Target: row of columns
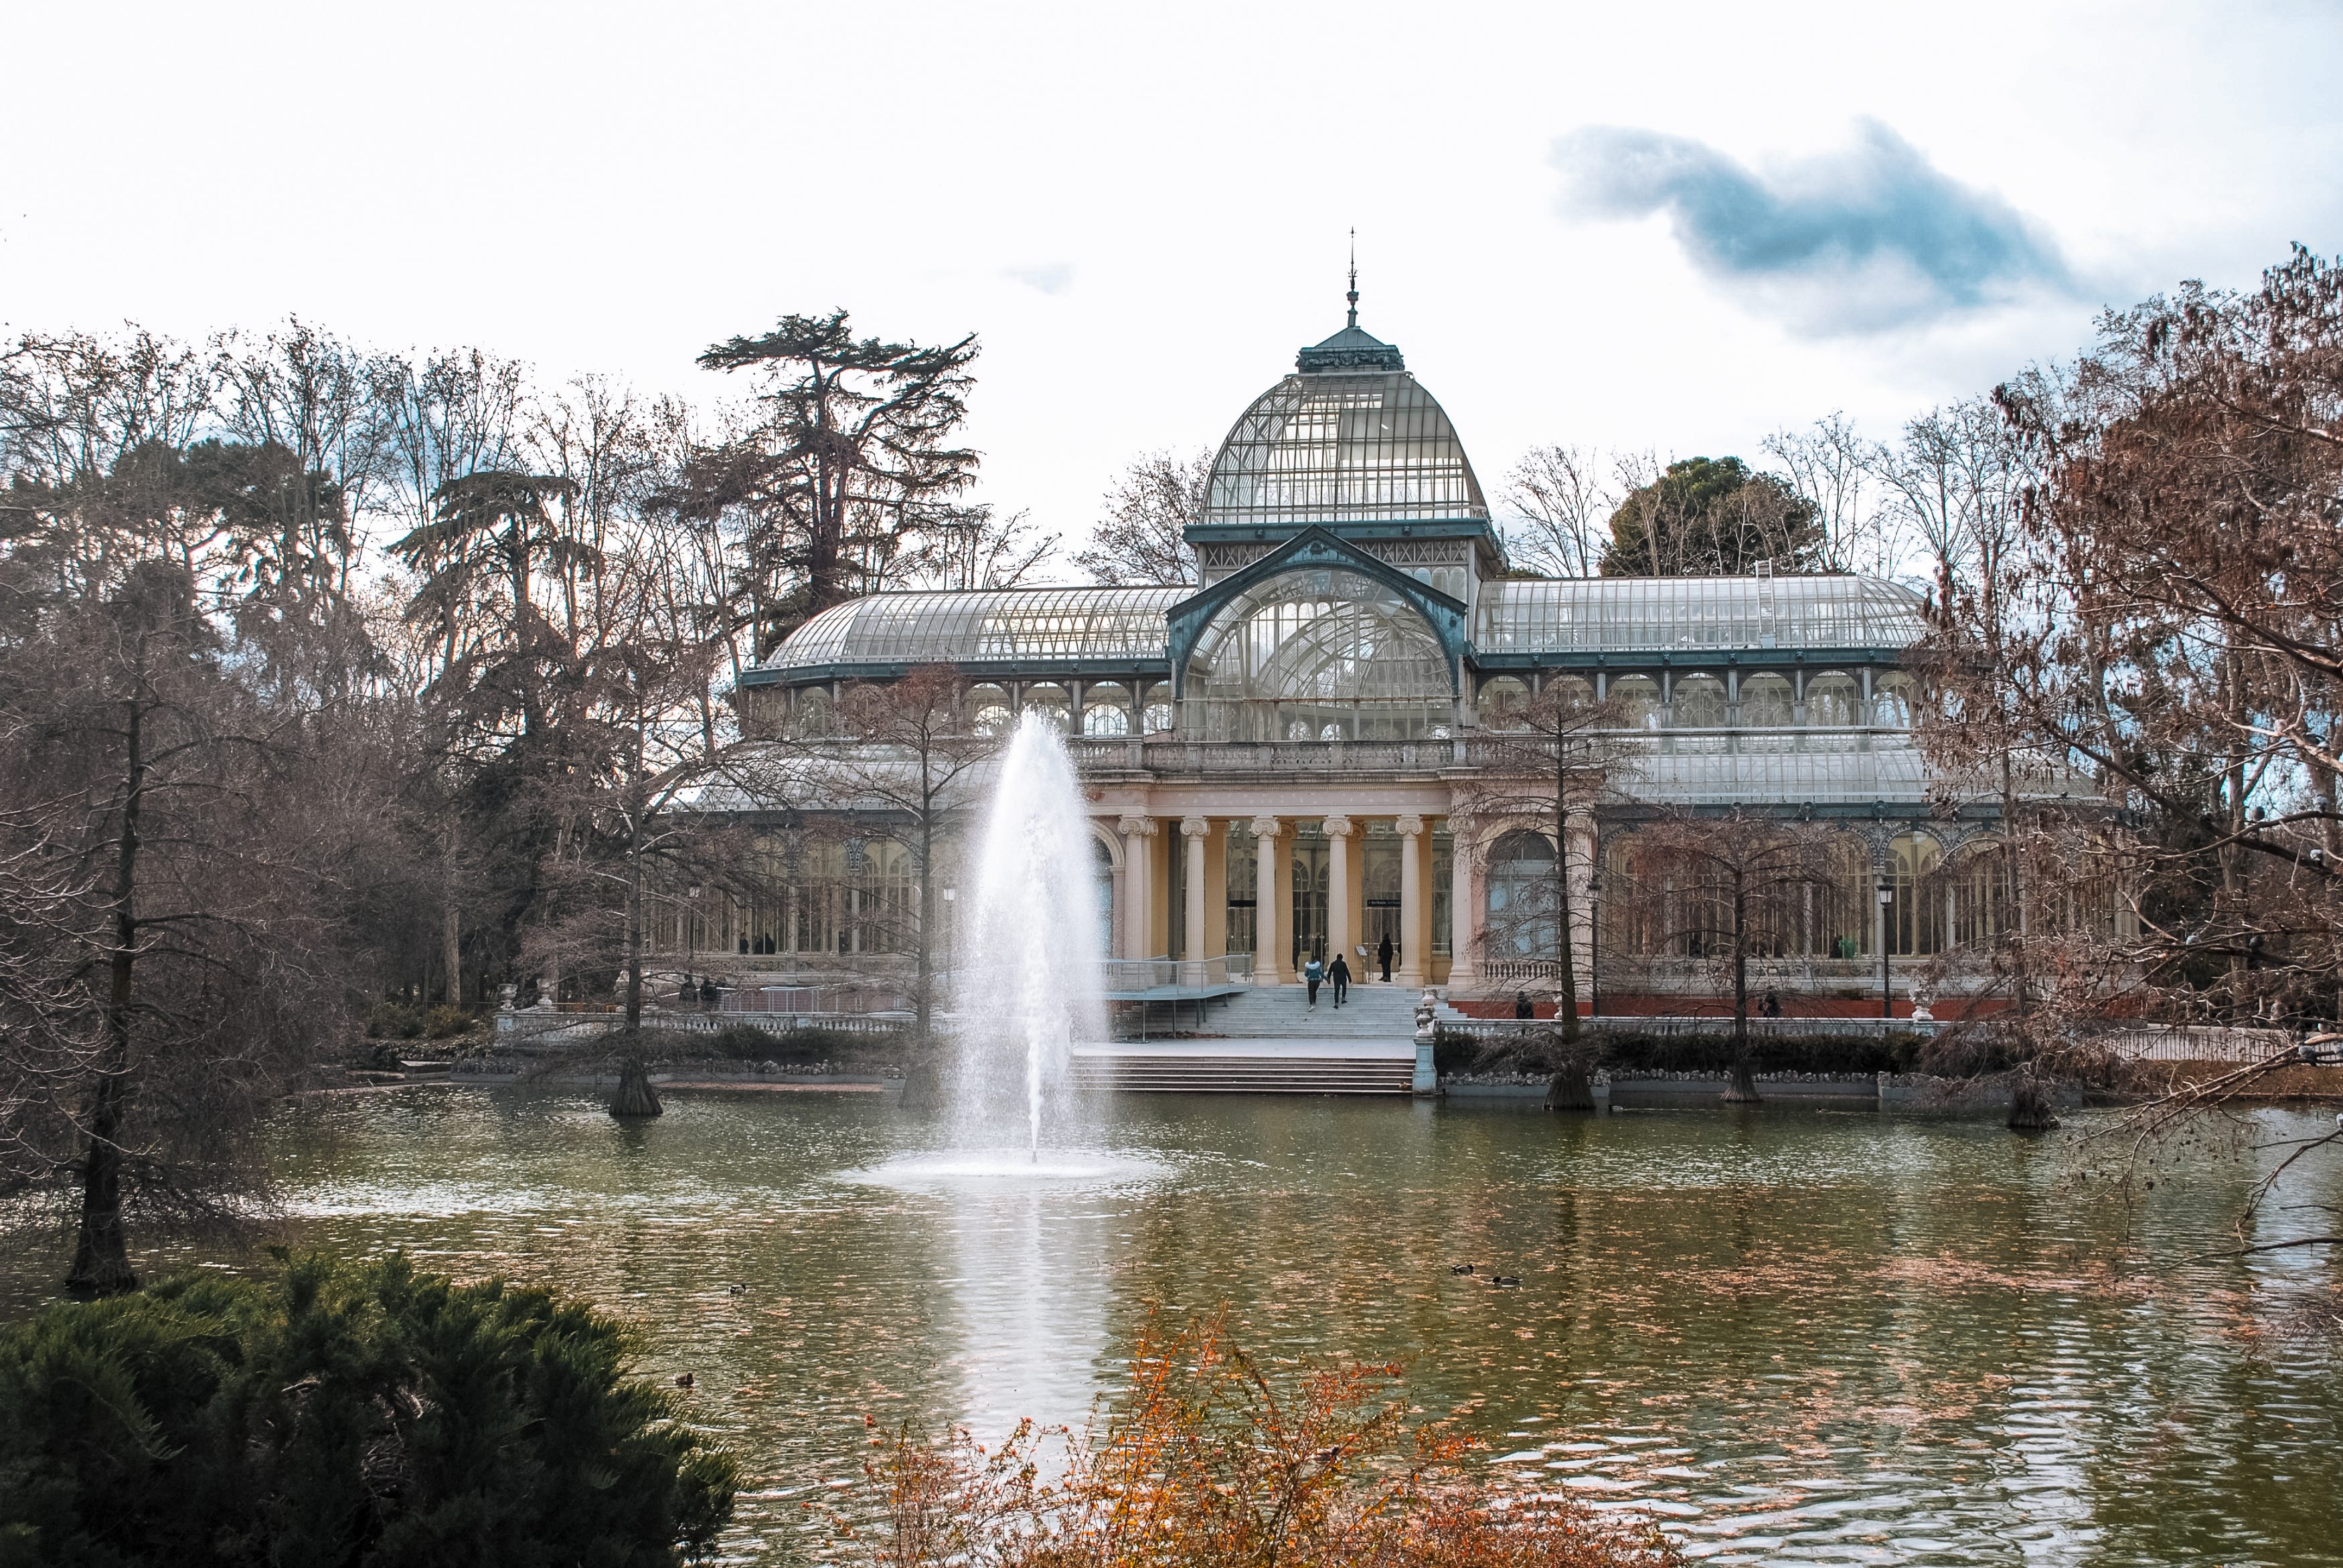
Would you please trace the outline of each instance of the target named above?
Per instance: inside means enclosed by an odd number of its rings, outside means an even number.
[[[1290,819],[1262,813],[1248,821],[1256,849],[1254,983],[1266,986],[1290,981],[1292,933],[1281,929],[1279,915],[1288,884]],[[1425,874],[1431,828],[1422,814],[1404,813],[1392,819],[1400,840],[1400,940],[1394,982],[1413,986],[1426,984],[1432,936]],[[1154,840],[1160,830],[1159,819],[1131,814],[1117,823],[1123,839],[1123,957],[1152,957]],[[1208,847],[1212,819],[1192,815],[1179,819],[1181,852],[1171,871],[1182,878],[1184,953],[1201,958],[1208,948]],[[1329,845],[1326,945],[1328,953],[1349,952],[1363,934],[1352,930],[1352,862],[1360,827],[1347,815],[1335,814],[1320,821]],[[1468,857],[1456,855],[1453,867],[1452,917],[1456,927],[1451,951],[1463,963],[1470,947],[1471,892]]]

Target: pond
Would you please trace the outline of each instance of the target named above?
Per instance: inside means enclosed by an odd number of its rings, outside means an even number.
[[[2338,1263],[2318,1249],[2228,1256],[2250,1187],[2292,1141],[2332,1128],[2332,1112],[2258,1111],[2237,1140],[2192,1142],[2127,1209],[2079,1173],[2078,1129],[2026,1141],[1992,1123],[1781,1111],[1638,1112],[1600,1118],[1335,1099],[1128,1097],[1110,1108],[1089,1170],[1044,1181],[900,1173],[939,1131],[870,1094],[675,1092],[658,1122],[618,1127],[588,1097],[549,1091],[432,1087],[314,1100],[285,1117],[278,1161],[303,1239],[356,1251],[393,1248],[467,1277],[495,1271],[575,1290],[641,1325],[651,1374],[694,1373],[693,1416],[742,1455],[748,1478],[729,1551],[739,1562],[809,1562],[828,1544],[820,1508],[851,1497],[867,1417],[1001,1431],[1020,1415],[1078,1422],[1151,1302],[1182,1315],[1228,1304],[1240,1341],[1259,1355],[1404,1358],[1408,1397],[1429,1414],[1456,1413],[1508,1475],[1657,1520],[1694,1556],[1739,1562],[2304,1563],[2343,1562],[2343,1496],[2337,1460],[2343,1371],[2308,1323]],[[2343,1201],[2343,1163],[2330,1149],[2295,1167],[2245,1241],[2333,1229],[2300,1204]]]

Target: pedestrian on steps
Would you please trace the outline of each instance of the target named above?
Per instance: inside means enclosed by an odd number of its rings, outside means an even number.
[[[1383,983],[1389,983],[1392,978],[1391,971],[1394,955],[1394,948],[1389,935],[1385,933],[1378,945],[1376,955],[1381,970],[1381,979]]]
[[[1327,973],[1332,988],[1334,1007],[1339,1009],[1346,1000],[1348,988],[1352,976],[1343,954],[1337,952]]]
[[[1302,977],[1307,986],[1308,1002],[1307,1010],[1314,1010],[1320,986],[1325,977],[1325,969],[1320,959],[1313,955],[1303,967]]]

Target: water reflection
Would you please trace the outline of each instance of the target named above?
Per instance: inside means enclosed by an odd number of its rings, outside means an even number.
[[[1044,1425],[1079,1425],[1097,1388],[1097,1367],[1108,1351],[1109,1229],[1113,1214],[1139,1188],[1168,1172],[1164,1161],[1092,1149],[961,1151],[901,1156],[849,1174],[852,1181],[899,1190],[919,1201],[931,1228],[947,1239],[957,1271],[941,1283],[951,1300],[961,1398],[950,1418],[990,1443],[1027,1418]]]
[[[2266,1112],[2237,1155],[2196,1152],[2128,1209],[2075,1184],[2071,1137],[2020,1141],[1991,1124],[1776,1111],[1569,1118],[1324,1101],[1132,1099],[1110,1111],[1095,1157],[1040,1181],[924,1156],[935,1129],[866,1099],[677,1093],[658,1123],[620,1130],[582,1096],[447,1088],[313,1104],[287,1120],[280,1161],[303,1240],[362,1251],[398,1246],[459,1274],[499,1271],[573,1288],[640,1324],[651,1375],[694,1372],[693,1415],[740,1452],[750,1480],[730,1549],[741,1560],[791,1563],[817,1556],[828,1528],[807,1501],[851,1495],[873,1419],[1001,1431],[1020,1416],[1077,1422],[1143,1312],[1228,1307],[1242,1342],[1266,1358],[1333,1354],[1406,1361],[1409,1396],[1429,1414],[1457,1412],[1517,1483],[1658,1521],[1694,1555],[1723,1562],[2291,1563],[2338,1560],[2332,1472],[2343,1386],[2328,1344],[2302,1330],[2338,1277],[2333,1249],[2239,1255],[2226,1248],[2312,1232],[2343,1195],[2343,1165],[2329,1150],[2291,1170],[2253,1231],[2236,1234],[2247,1193],[2283,1157],[2277,1140],[2318,1131],[2331,1118]],[[48,1290],[55,1267],[28,1254],[0,1271],[18,1306]]]

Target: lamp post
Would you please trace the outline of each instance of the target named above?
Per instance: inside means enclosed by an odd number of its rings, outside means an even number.
[[[1879,936],[1882,967],[1882,1020],[1892,1020],[1892,987],[1889,955],[1891,946],[1888,912],[1895,897],[1894,884],[1884,873],[1877,881],[1877,899],[1880,910]]]

